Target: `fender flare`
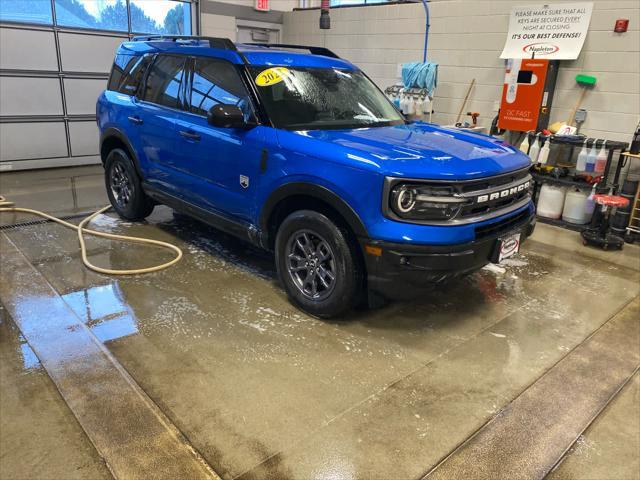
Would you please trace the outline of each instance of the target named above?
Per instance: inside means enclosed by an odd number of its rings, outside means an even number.
[[[116,138],[123,143],[131,156],[136,170],[141,179],[144,179],[140,165],[136,150],[132,146],[125,134],[119,129],[115,127],[109,127],[104,130],[100,136],[99,146],[99,150],[102,161],[104,165],[104,159],[102,159],[102,150],[104,142],[112,138]]]
[[[259,222],[260,230],[266,241],[269,232],[268,223],[269,219],[277,204],[288,197],[302,195],[317,199],[329,205],[338,212],[347,223],[355,235],[359,237],[369,237],[368,233],[364,224],[358,215],[348,203],[330,189],[313,183],[301,182],[293,182],[284,184],[273,191],[264,203],[260,213]]]

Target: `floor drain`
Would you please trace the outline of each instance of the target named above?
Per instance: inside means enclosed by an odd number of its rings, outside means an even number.
[[[0,225],[0,231],[7,230],[17,229],[25,227],[33,226],[51,223],[55,223],[51,220],[47,219],[43,219],[39,220],[34,220]],[[93,212],[86,212],[84,213],[79,213],[57,217],[64,220],[72,220],[80,218],[85,218]]]

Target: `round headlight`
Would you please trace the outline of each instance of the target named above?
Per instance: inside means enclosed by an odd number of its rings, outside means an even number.
[[[416,191],[405,186],[402,186],[396,193],[395,204],[396,202],[396,207],[399,213],[407,213],[411,211],[415,206],[416,202]]]

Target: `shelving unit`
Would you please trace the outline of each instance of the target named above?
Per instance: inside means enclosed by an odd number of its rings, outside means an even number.
[[[559,219],[553,219],[541,216],[536,216],[537,220],[541,223],[548,224],[561,227],[573,231],[580,232],[590,225],[588,224],[576,224],[572,223]]]
[[[580,181],[572,180],[565,178],[556,178],[550,175],[542,175],[535,172],[530,172],[534,180],[539,183],[546,183],[563,186],[573,186],[581,188],[592,188],[592,185],[584,181]]]
[[[540,189],[543,183],[569,187],[576,187],[586,189],[590,189],[594,186],[584,181],[574,180],[575,174],[575,165],[572,160],[575,148],[582,148],[586,141],[587,148],[591,148],[594,144],[601,147],[605,140],[608,153],[607,161],[602,179],[597,188],[598,193],[602,193],[611,188],[616,192],[618,188],[618,182],[621,166],[622,155],[628,144],[624,142],[574,136],[570,137],[552,136],[538,136],[553,145],[567,145],[571,147],[568,152],[566,160],[561,168],[568,168],[573,171],[573,175],[562,177],[540,174],[532,170],[531,173],[535,183],[533,197],[537,206]],[[575,231],[583,231],[590,224],[580,225],[571,223],[558,219],[551,219],[537,215],[538,220],[542,223],[551,224]],[[611,170],[615,151],[620,151],[621,155],[615,173],[611,176]],[[537,137],[533,134],[529,134],[529,140]]]

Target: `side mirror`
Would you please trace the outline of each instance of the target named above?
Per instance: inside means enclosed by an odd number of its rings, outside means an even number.
[[[208,111],[207,118],[210,125],[221,128],[231,128],[240,129],[249,128],[256,125],[252,122],[246,122],[242,110],[238,107],[234,105],[224,104],[217,104]]]

